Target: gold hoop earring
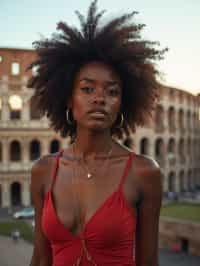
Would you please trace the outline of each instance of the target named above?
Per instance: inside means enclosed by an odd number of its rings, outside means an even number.
[[[74,123],[74,120],[70,120],[69,114],[70,110],[71,109],[66,109],[66,119],[68,124],[71,125]]]

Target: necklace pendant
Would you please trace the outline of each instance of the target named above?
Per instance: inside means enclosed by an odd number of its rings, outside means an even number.
[[[90,173],[89,174],[88,172],[87,177],[89,180],[92,176],[92,174]]]

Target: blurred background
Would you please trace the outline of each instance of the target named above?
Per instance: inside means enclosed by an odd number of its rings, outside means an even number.
[[[136,21],[147,25],[143,32],[143,37],[153,41],[159,41],[162,47],[168,47],[169,51],[166,55],[164,60],[158,63],[158,69],[163,73],[159,79],[161,96],[159,102],[151,120],[146,127],[138,128],[129,138],[125,136],[119,141],[129,147],[133,148],[136,152],[150,156],[157,160],[163,172],[163,200],[161,212],[159,231],[160,259],[160,266],[188,265],[193,266],[200,265],[200,101],[200,81],[199,77],[200,61],[200,35],[199,31],[200,19],[200,2],[196,0],[187,1],[179,0],[172,1],[144,0],[137,1],[125,0],[121,2],[98,0],[98,8],[108,10],[104,18],[135,10],[141,13],[135,16]],[[0,168],[0,266],[11,266],[29,265],[32,249],[34,225],[34,211],[30,191],[30,170],[35,160],[46,154],[56,152],[60,149],[69,145],[70,140],[62,138],[50,128],[48,119],[40,116],[31,98],[33,91],[26,87],[29,76],[38,74],[36,68],[29,72],[25,72],[27,65],[34,60],[36,55],[32,45],[33,41],[38,40],[41,36],[48,37],[56,30],[56,23],[61,20],[77,26],[79,21],[73,11],[78,10],[85,15],[91,1],[83,0],[70,2],[62,0],[53,1],[0,0],[0,15],[1,19],[0,28]]]

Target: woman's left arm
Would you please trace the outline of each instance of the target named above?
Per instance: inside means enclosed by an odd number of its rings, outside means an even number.
[[[136,233],[136,266],[159,266],[159,260],[158,247],[159,221],[160,211],[162,196],[162,176],[160,168],[156,162],[148,158],[143,158],[143,167],[139,168],[142,170],[137,171],[140,186],[140,190],[142,194],[142,200],[138,208],[138,215]]]

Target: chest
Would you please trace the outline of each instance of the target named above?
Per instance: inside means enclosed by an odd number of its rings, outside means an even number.
[[[52,189],[52,203],[59,222],[74,235],[75,235],[82,231],[85,226],[98,215],[105,220],[105,216],[111,217],[116,219],[119,214],[117,211],[117,199],[114,197],[116,192],[119,188],[123,175],[123,164],[118,164],[117,167],[112,167],[112,170],[103,175],[99,169],[92,178],[88,179],[84,172],[77,168],[76,175],[74,175],[74,171],[69,168],[67,170],[60,167]],[[128,173],[122,188],[123,197],[125,201],[125,205],[133,209],[134,209],[133,203],[136,196],[133,189],[130,189],[129,179],[131,178]],[[107,206],[111,203],[110,200],[115,199],[114,204],[115,209],[108,210]],[[111,221],[110,225],[112,228],[113,224]]]
[[[98,247],[108,248],[119,247],[119,244],[123,246],[128,241],[131,245],[136,228],[136,222],[137,216],[134,208],[130,207],[127,200],[121,190],[119,191],[115,191],[109,196],[100,205],[86,220],[85,218],[82,226],[78,223],[76,219],[72,218],[75,217],[69,213],[65,221],[63,217],[59,214],[55,208],[52,197],[52,194],[49,194],[46,203],[46,208],[44,208],[42,221],[43,225],[44,232],[51,242],[64,241],[70,242],[69,244],[73,242],[73,240],[82,235],[86,240],[94,244],[98,242]]]

